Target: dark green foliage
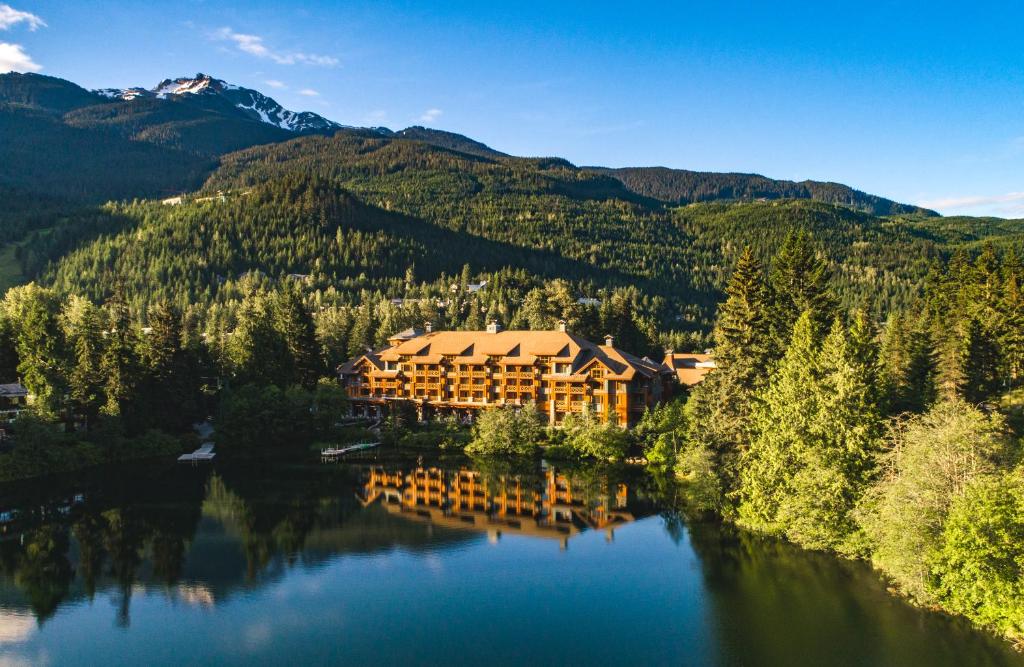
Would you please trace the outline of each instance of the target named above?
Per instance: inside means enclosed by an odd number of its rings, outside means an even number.
[[[809,236],[803,231],[795,231],[787,236],[773,260],[769,279],[771,306],[770,326],[773,346],[772,355],[778,358],[788,344],[793,331],[793,326],[802,313],[809,312],[816,328],[822,329],[833,319],[836,306],[833,294],[830,288],[830,273],[827,262],[823,259]]]
[[[473,439],[466,448],[467,453],[486,456],[517,455],[529,455],[536,452],[543,432],[540,415],[533,406],[518,407],[510,405],[481,411],[473,425]]]
[[[877,215],[889,215],[914,213],[932,216],[937,215],[932,211],[902,204],[858,191],[842,184],[805,181],[799,183],[771,179],[755,174],[701,172],[659,167],[638,168],[594,169],[619,179],[632,191],[640,195],[675,204],[684,204],[714,200],[743,200],[791,198],[815,200],[845,206]]]
[[[274,385],[262,384],[247,384],[225,392],[221,399],[220,409],[217,414],[217,444],[228,450],[255,449],[266,447],[298,446],[305,447],[314,435],[314,421],[309,417],[315,401],[313,393],[299,386],[294,386],[283,389]]]
[[[752,416],[756,408],[757,394],[767,381],[770,364],[770,316],[768,294],[761,267],[748,247],[743,252],[727,288],[727,298],[720,308],[714,334],[717,369],[696,387],[687,404],[689,438],[696,448],[712,454],[726,489],[735,489],[739,458],[752,439]]]
[[[951,506],[931,570],[931,587],[937,600],[950,610],[963,615],[980,625],[991,628],[1019,644],[1024,642],[1024,478],[1021,469],[973,483]]]

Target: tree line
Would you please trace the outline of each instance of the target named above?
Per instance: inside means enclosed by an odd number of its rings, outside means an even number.
[[[1024,274],[1015,252],[986,247],[972,262],[965,253],[929,268],[924,295],[916,308],[892,312],[879,327],[864,309],[839,308],[828,267],[810,236],[790,234],[766,269],[749,249],[743,252],[732,275],[714,329],[716,369],[684,403],[662,407],[646,417],[640,429],[651,462],[673,468],[684,481],[693,506],[714,512],[747,528],[785,538],[803,546],[870,560],[907,594],[922,604],[938,604],[1019,641],[1024,637],[1024,592],[1020,586],[1024,547],[1024,507],[1021,503],[1020,425],[1006,422],[1022,402],[1021,327],[1024,305],[1018,288]]]

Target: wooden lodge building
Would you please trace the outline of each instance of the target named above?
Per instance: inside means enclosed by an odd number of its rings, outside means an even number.
[[[560,425],[568,413],[581,413],[589,406],[602,422],[633,426],[646,409],[670,397],[676,384],[674,371],[662,363],[634,356],[615,347],[610,336],[601,346],[566,331],[563,322],[554,331],[503,331],[494,322],[484,331],[437,331],[409,329],[391,337],[387,348],[361,355],[338,368],[355,415],[382,416],[388,404],[397,401],[413,402],[422,420],[439,413],[452,414],[469,421],[477,410],[495,406],[532,405],[546,416],[550,425]]]

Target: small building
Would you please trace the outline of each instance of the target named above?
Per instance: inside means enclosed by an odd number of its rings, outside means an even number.
[[[705,377],[709,373],[717,367],[716,363],[710,353],[678,353],[668,350],[663,364],[674,372],[677,380],[682,387],[690,388],[700,383]]]
[[[546,416],[550,425],[560,425],[568,414],[592,410],[602,422],[628,426],[637,423],[645,410],[670,397],[675,382],[671,370],[659,362],[637,357],[614,346],[610,335],[601,346],[566,331],[564,321],[554,331],[504,331],[494,322],[484,331],[437,331],[408,329],[392,336],[387,347],[350,360],[339,368],[339,375],[356,415],[383,416],[391,403],[402,402],[414,405],[422,420],[434,414],[451,414],[470,422],[478,410],[498,406],[531,406]]]
[[[0,384],[0,422],[7,423],[13,422],[17,417],[20,412],[27,408],[29,393],[26,387],[19,383],[9,383],[7,384]]]

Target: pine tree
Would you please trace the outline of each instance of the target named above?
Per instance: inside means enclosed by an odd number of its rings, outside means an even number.
[[[966,361],[964,373],[963,396],[970,403],[977,404],[992,397],[1001,388],[1001,358],[997,343],[993,335],[985,330],[978,318],[972,318],[968,323],[964,334],[963,345],[963,357]]]
[[[104,393],[106,400],[101,412],[110,416],[121,416],[135,396],[139,377],[139,361],[137,355],[138,338],[136,334],[134,321],[122,285],[117,285],[112,295],[104,305],[107,329],[106,342],[101,364],[105,378]]]
[[[368,348],[372,347],[376,330],[376,325],[371,308],[364,302],[356,311],[348,343],[348,354],[350,358],[359,356],[365,353]]]
[[[286,386],[291,376],[291,370],[287,368],[287,349],[281,335],[274,326],[272,308],[266,295],[257,292],[243,300],[237,316],[237,323],[228,340],[225,351],[234,377],[238,384],[254,383],[264,385]]]
[[[689,425],[688,439],[697,447],[714,454],[716,466],[721,472],[723,489],[728,492],[736,488],[740,455],[750,445],[752,422],[751,417],[755,406],[757,393],[764,385],[769,374],[767,353],[769,341],[766,295],[763,272],[749,247],[740,256],[726,291],[727,297],[719,309],[715,330],[715,358],[717,369],[695,388],[686,406]]]
[[[72,296],[65,303],[60,319],[63,332],[69,348],[69,367],[66,372],[69,397],[72,402],[72,410],[83,419],[87,428],[91,428],[105,403],[102,361],[104,342],[103,337],[102,314],[92,302],[82,297]]]
[[[313,318],[306,308],[296,287],[287,287],[276,293],[273,303],[273,314],[275,328],[282,338],[287,354],[291,372],[290,384],[300,384],[310,389],[314,387],[322,372]]]
[[[837,306],[829,286],[831,276],[827,261],[820,256],[817,248],[807,231],[790,231],[773,260],[769,283],[772,303],[770,314],[774,357],[779,357],[786,348],[796,321],[805,311],[810,311],[818,327],[823,328],[832,320]]]
[[[1024,377],[1024,296],[1022,296],[1016,271],[1008,271],[1006,277],[1000,306],[1003,324],[998,341],[1003,356],[1004,370],[1009,382],[1015,385]],[[1015,256],[1011,261],[1016,261]]]
[[[807,310],[797,320],[789,346],[770,383],[763,392],[753,419],[756,435],[749,448],[743,455],[739,491],[739,520],[748,527],[765,532],[780,534],[787,528],[779,514],[783,502],[793,494],[793,476],[800,466],[801,458],[819,436],[817,432],[820,395],[817,384],[818,376],[817,362],[819,342],[819,333],[813,313]]]
[[[34,397],[34,409],[46,416],[56,416],[61,408],[60,399],[64,391],[64,382],[60,361],[65,355],[65,345],[57,319],[58,306],[55,293],[31,283],[24,286],[12,288],[5,295],[3,305],[6,318],[10,324],[18,359],[17,370],[23,384]]]

